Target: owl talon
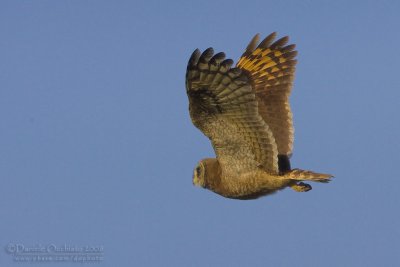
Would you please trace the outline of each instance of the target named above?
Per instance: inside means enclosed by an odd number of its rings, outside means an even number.
[[[301,182],[298,183],[290,187],[297,192],[306,192],[311,190],[312,189],[311,185]]]

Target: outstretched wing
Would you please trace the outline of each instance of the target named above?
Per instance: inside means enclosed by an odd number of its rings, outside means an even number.
[[[224,52],[213,55],[213,49],[209,48],[200,55],[200,50],[195,50],[189,61],[186,76],[186,87],[189,100],[190,115],[194,125],[202,131],[211,141],[224,174],[231,177],[259,168],[272,173],[278,173],[277,147],[273,136],[268,126],[259,114],[255,92],[248,80],[247,76],[238,68],[231,68],[233,61],[225,58]]]
[[[259,39],[258,34],[252,39],[245,51],[237,63],[237,67],[241,69],[248,74],[251,83],[255,90],[259,113],[271,129],[276,142],[279,156],[284,155],[289,157],[293,151],[294,132],[292,114],[289,103],[289,97],[293,82],[296,62],[295,58],[297,54],[294,44],[285,46],[289,40],[287,36],[273,42],[277,33],[273,33],[268,36],[257,46]]]

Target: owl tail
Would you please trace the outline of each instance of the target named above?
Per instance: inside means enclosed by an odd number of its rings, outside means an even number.
[[[317,173],[311,171],[298,169],[292,169],[284,174],[285,178],[302,181],[310,181],[326,183],[330,181],[330,179],[334,177],[333,176],[329,174]]]

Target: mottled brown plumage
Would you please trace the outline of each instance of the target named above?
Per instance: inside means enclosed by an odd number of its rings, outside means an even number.
[[[292,116],[288,99],[291,91],[295,69],[297,52],[294,45],[286,45],[289,37],[284,37],[274,42],[276,34],[272,33],[259,44],[259,34],[253,38],[234,68],[232,59],[225,59],[225,53],[214,54],[213,49],[209,48],[202,53],[196,49],[189,60],[186,76],[186,87],[189,100],[189,107],[190,115],[195,126],[201,130],[211,141],[217,157],[201,160],[195,169],[193,179],[194,184],[208,189],[225,197],[240,199],[252,199],[275,192],[289,186],[300,192],[309,191],[312,187],[299,181],[305,180],[321,182],[328,182],[332,175],[323,174],[291,168],[289,159],[292,153],[294,136]]]

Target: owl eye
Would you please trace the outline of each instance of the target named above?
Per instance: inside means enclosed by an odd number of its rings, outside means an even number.
[[[201,167],[199,166],[197,166],[195,170],[196,172],[197,177],[200,177],[201,171]]]

